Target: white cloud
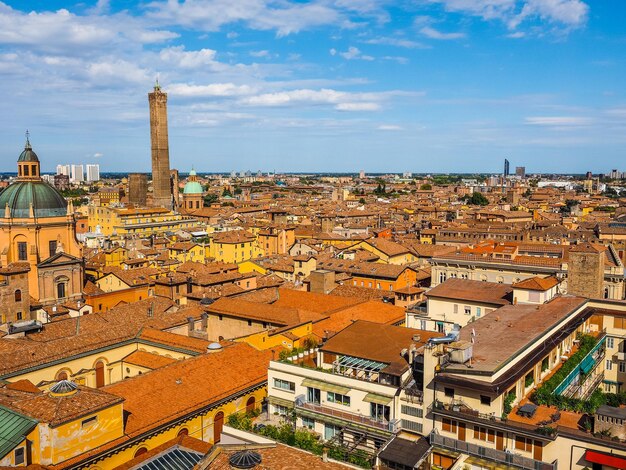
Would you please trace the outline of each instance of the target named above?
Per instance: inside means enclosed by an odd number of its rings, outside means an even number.
[[[104,154],[100,152],[97,152],[93,154],[93,158],[100,158],[104,156]]]
[[[375,111],[380,109],[380,105],[378,103],[366,102],[356,102],[352,103],[348,102],[349,103],[340,103],[335,106],[335,109],[341,111]]]
[[[460,32],[452,33],[447,33],[441,32],[430,26],[426,26],[421,28],[420,32],[425,36],[432,39],[443,40],[451,40],[463,38],[465,37],[465,34]]]
[[[194,68],[203,67],[209,65],[215,65],[216,51],[211,49],[203,49],[192,51],[186,51],[183,45],[164,49],[160,51],[159,56],[162,61],[167,62],[177,67],[186,68]]]
[[[399,131],[404,129],[404,128],[398,125],[380,124],[377,128],[378,130],[387,131]]]
[[[331,55],[339,54],[342,57],[347,60],[358,60],[373,61],[374,57],[368,55],[364,55],[357,47],[350,46],[347,51],[343,52],[339,52],[334,49],[331,49]]]
[[[527,124],[534,125],[553,127],[585,126],[593,123],[593,119],[586,117],[564,116],[539,116],[537,117],[527,117],[525,120]]]
[[[501,20],[513,31],[525,21],[532,20],[538,20],[570,28],[580,26],[586,22],[588,17],[589,5],[582,0],[428,0],[432,3],[442,4],[447,11],[467,14],[480,17],[485,20]]]
[[[268,57],[270,54],[268,50],[260,50],[258,51],[251,51],[249,52],[250,56],[258,58],[261,58]]]
[[[410,49],[421,48],[428,48],[429,46],[420,43],[413,40],[403,38],[385,37],[379,37],[363,41],[364,43],[378,45],[385,45],[401,47]]]
[[[152,74],[133,63],[124,60],[116,59],[108,61],[100,61],[89,64],[87,68],[87,73],[94,83],[103,84],[107,84],[113,81],[120,82],[125,82],[141,84],[150,82]]]
[[[206,85],[193,85],[182,83],[168,85],[167,90],[169,94],[185,97],[228,97],[248,95],[254,93],[254,89],[247,85],[237,85],[233,83],[218,83]]]

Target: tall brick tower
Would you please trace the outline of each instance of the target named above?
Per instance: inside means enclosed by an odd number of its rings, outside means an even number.
[[[153,191],[153,206],[158,207],[164,207],[168,209],[172,209],[172,195],[170,178],[169,155],[168,133],[167,116],[167,94],[162,91],[157,80],[153,91],[149,94],[151,144]]]
[[[604,286],[605,247],[600,245],[596,245],[589,243],[582,243],[572,247],[569,252],[568,272],[567,277],[567,293],[574,295],[590,298],[604,298]]]

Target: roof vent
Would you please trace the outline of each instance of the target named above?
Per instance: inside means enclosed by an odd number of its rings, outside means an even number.
[[[78,389],[77,384],[69,380],[64,379],[58,382],[50,387],[50,396],[55,397],[67,397],[72,396],[77,393]]]
[[[214,343],[210,343],[207,347],[207,352],[217,352],[223,349],[223,346],[218,342],[212,342]]]
[[[237,469],[251,469],[261,464],[262,459],[260,454],[257,452],[249,450],[244,450],[235,453],[229,457],[229,462],[230,466]]]

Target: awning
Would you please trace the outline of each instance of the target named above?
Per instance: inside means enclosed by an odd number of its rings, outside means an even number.
[[[586,450],[585,456],[585,460],[589,462],[603,465],[620,469],[626,469],[626,458],[617,456],[618,455],[609,454],[591,450]]]
[[[270,404],[283,406],[289,408],[293,408],[294,406],[294,402],[289,400],[277,397],[272,396],[268,396],[268,401]]]
[[[338,393],[343,395],[347,394],[350,390],[349,388],[317,380],[307,378],[302,381],[302,386],[316,388],[325,391]]]
[[[388,405],[393,399],[393,397],[386,396],[373,393],[369,393],[364,397],[363,401],[373,403],[384,405]]]

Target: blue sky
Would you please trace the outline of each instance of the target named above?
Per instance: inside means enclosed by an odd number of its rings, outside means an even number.
[[[602,0],[297,0],[88,0],[81,2],[46,0],[0,0],[0,171],[12,171],[23,144],[26,129],[46,171],[61,163],[100,163],[102,171],[150,171],[147,93],[158,76],[169,97],[171,166],[187,172],[192,166],[202,171],[262,171],[498,172],[506,156],[513,166],[525,165],[528,172],[608,172],[611,168],[626,169],[626,2]]]

